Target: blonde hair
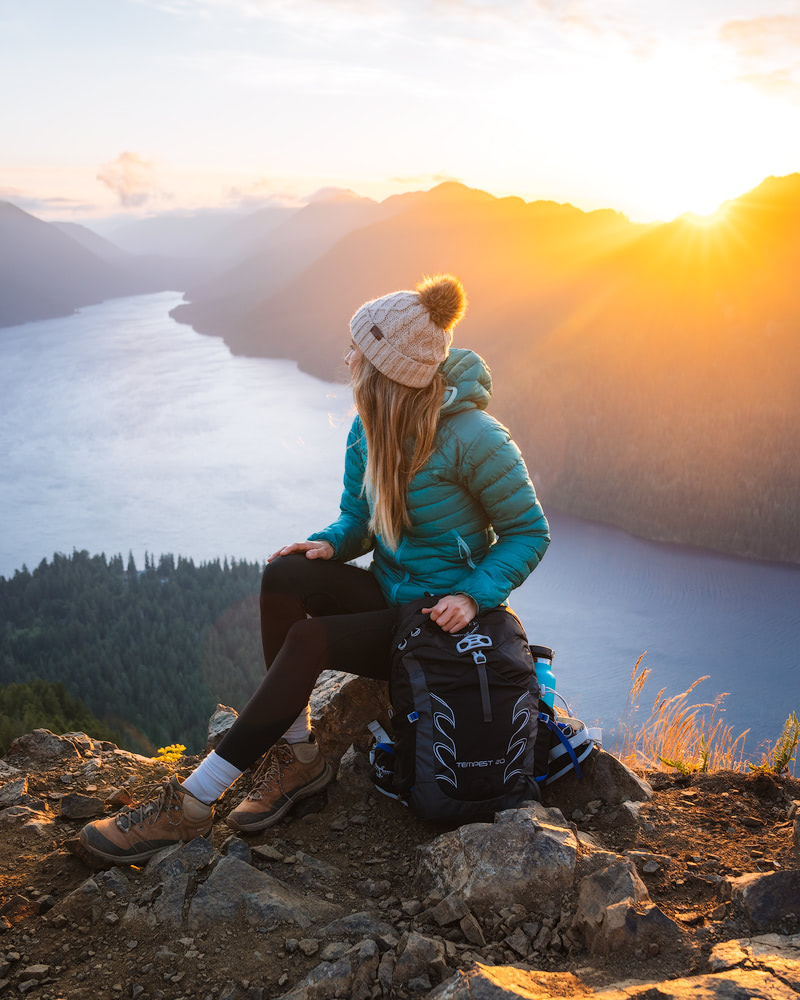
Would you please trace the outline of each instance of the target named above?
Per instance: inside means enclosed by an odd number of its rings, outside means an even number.
[[[352,378],[354,400],[366,433],[368,454],[364,488],[371,502],[372,511],[369,527],[390,549],[397,549],[402,531],[411,524],[407,508],[407,495],[410,481],[424,465],[432,453],[444,391],[444,379],[438,371],[430,384],[419,388],[405,386],[386,377],[363,355],[355,367]]]

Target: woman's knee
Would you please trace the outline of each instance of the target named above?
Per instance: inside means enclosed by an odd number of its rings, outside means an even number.
[[[297,562],[307,562],[305,555],[298,553],[292,553],[277,558],[267,564],[262,574],[261,589],[262,598],[265,594],[294,592],[297,588],[300,567]]]

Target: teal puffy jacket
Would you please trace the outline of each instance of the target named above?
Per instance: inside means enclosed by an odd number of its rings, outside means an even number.
[[[340,515],[336,521],[310,538],[330,541],[336,560],[349,561],[374,549],[371,567],[389,604],[402,604],[428,592],[439,595],[465,593],[473,598],[481,611],[502,604],[536,567],[549,544],[549,528],[523,460],[507,429],[484,411],[491,395],[491,375],[484,361],[471,350],[451,349],[442,369],[447,385],[432,456],[409,485],[407,505],[411,522],[394,551],[369,533],[370,508],[363,487],[367,451],[366,436],[359,416],[355,418],[348,437]]]

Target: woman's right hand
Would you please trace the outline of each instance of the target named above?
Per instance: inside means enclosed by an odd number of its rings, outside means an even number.
[[[268,563],[281,556],[295,552],[304,552],[307,559],[321,559],[328,560],[332,558],[334,554],[333,546],[326,540],[308,540],[289,544],[278,550],[268,557]]]

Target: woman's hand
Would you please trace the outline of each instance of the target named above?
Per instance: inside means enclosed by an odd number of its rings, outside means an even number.
[[[268,563],[279,557],[294,552],[304,552],[307,559],[321,559],[328,560],[332,558],[334,554],[333,546],[326,540],[308,540],[289,544],[278,550],[268,557]]]
[[[478,610],[476,602],[466,594],[457,594],[443,597],[431,608],[423,608],[421,613],[429,613],[431,620],[448,633],[455,633],[463,628],[476,617]]]

